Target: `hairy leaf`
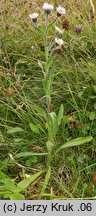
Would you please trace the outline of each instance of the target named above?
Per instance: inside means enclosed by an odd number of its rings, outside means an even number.
[[[92,136],[87,136],[89,137],[80,137],[69,141],[62,145],[56,152],[58,152],[63,149],[76,146],[82,145],[91,141],[93,138]]]

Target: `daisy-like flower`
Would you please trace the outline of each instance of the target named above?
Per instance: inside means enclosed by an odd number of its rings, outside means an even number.
[[[63,39],[57,38],[55,38],[55,43],[59,46],[61,47],[62,46],[64,42]]]
[[[57,26],[55,26],[55,29],[56,33],[61,34],[63,33],[61,29]]]
[[[60,6],[59,5],[56,9],[57,13],[57,16],[61,16],[67,13],[66,12],[66,11],[64,7]]]
[[[51,13],[51,12],[54,8],[54,7],[52,4],[48,4],[46,1],[43,5],[43,9],[44,11],[47,15]]]
[[[39,15],[38,13],[33,13],[28,16],[34,21],[32,22],[37,22],[37,19]]]

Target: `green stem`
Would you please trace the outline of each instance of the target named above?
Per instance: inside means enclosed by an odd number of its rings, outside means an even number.
[[[49,28],[55,23],[58,18],[58,16],[57,16],[52,23],[51,23]]]
[[[45,37],[45,53],[46,63],[47,65],[49,55],[48,42],[48,16],[46,13],[45,22],[46,26]],[[46,89],[46,96],[47,110],[49,114],[50,112],[51,102],[51,98],[49,93],[49,89],[48,92]],[[48,77],[49,69],[46,69],[45,74],[45,78],[47,81]]]
[[[47,95],[47,108],[49,114],[51,111],[51,96],[49,95]]]
[[[48,53],[49,55],[48,50],[48,40],[47,42],[48,34],[48,15],[46,13],[46,17],[45,22],[46,26],[45,39],[45,51],[46,63],[48,60]],[[48,72],[47,70],[46,72]]]
[[[52,150],[50,150],[48,151],[47,162],[47,167],[51,166],[52,156]]]
[[[48,75],[49,73],[49,68],[46,68],[45,71],[45,78],[44,76],[45,81],[46,85],[45,83],[46,87],[45,89],[46,99],[47,107],[48,115],[51,111],[51,96],[50,89],[48,89],[52,87],[47,85],[49,84],[49,77]],[[52,24],[48,26],[48,17],[49,19],[48,14],[46,14],[45,19],[45,23],[46,27],[45,32],[45,52],[46,66],[49,58],[49,49],[50,47],[48,45],[48,31],[51,26],[55,23],[58,17],[56,17],[52,23],[50,23]]]

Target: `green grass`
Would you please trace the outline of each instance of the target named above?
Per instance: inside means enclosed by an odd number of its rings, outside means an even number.
[[[71,28],[60,36],[64,41],[61,53],[49,53],[48,61],[45,54],[45,45],[44,45],[46,34],[45,35],[44,17],[43,13],[38,19],[38,29],[35,30],[28,15],[37,8],[37,12],[42,13],[42,1],[37,2],[31,1],[17,1],[16,5],[9,0],[6,4],[2,1],[2,8],[0,16],[1,20],[0,41],[0,198],[3,199],[96,199],[96,181],[95,183],[96,157],[96,20],[92,16],[92,7],[88,1],[66,1],[62,4],[66,9],[66,16],[70,23]],[[48,34],[47,43],[49,44],[50,40],[54,38],[54,25],[52,25]],[[82,30],[80,34],[77,34],[74,29],[77,24],[82,24]],[[62,29],[62,17],[55,22]],[[54,11],[50,17],[50,22],[52,22],[56,16]],[[73,139],[83,137],[83,141],[81,140],[78,145],[78,140],[72,141]],[[57,1],[48,1],[57,7]],[[84,144],[84,137],[88,137],[89,141]],[[63,149],[64,144],[68,146],[68,142],[71,147]],[[45,72],[45,78],[42,72],[42,66]],[[96,8],[96,4],[93,0],[94,7]],[[36,46],[32,51],[31,46]],[[61,151],[57,150],[62,146]]]

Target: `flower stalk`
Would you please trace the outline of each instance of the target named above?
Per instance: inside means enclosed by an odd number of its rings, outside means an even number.
[[[51,88],[51,86],[49,86],[49,79],[48,81],[49,77],[49,69],[47,66],[45,69],[45,76],[44,80],[46,88],[45,87],[46,91],[45,90],[46,98],[47,108],[48,114],[49,114],[51,110],[51,95],[50,97],[51,92],[49,88]],[[47,65],[48,64],[49,54],[48,39],[48,32],[49,28],[48,30],[49,17],[49,13],[45,13],[45,65]]]

